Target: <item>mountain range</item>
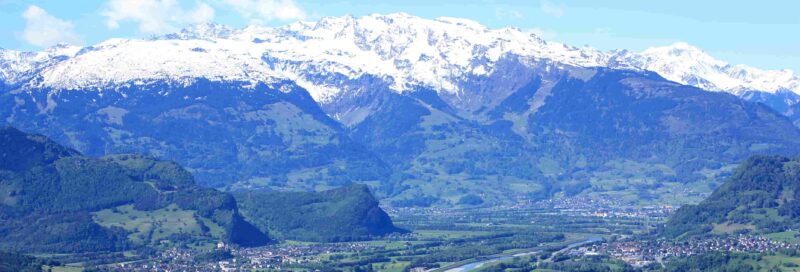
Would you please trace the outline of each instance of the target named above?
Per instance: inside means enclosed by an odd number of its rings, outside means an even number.
[[[790,71],[766,71],[717,60],[685,42],[637,53],[623,50],[609,52],[546,41],[531,33],[513,28],[491,29],[469,20],[454,18],[425,19],[398,13],[385,15],[330,17],[314,22],[298,22],[282,27],[250,26],[239,30],[209,23],[150,39],[113,39],[83,48],[63,45],[36,52],[0,51],[0,122],[41,133],[87,154],[142,153],[178,162],[192,172],[202,185],[236,190],[258,188],[321,190],[353,182],[368,183],[397,205],[455,204],[464,195],[479,195],[489,204],[565,194],[595,193],[637,199],[682,202],[712,189],[716,177],[729,174],[735,163],[755,153],[794,154],[797,150],[800,132],[795,125],[800,79]]]
[[[395,91],[400,92],[426,87],[440,92],[457,93],[464,92],[472,78],[495,74],[498,62],[510,55],[535,59],[545,59],[564,64],[585,67],[605,67],[653,71],[670,80],[712,91],[722,91],[744,96],[749,93],[800,93],[800,77],[789,70],[762,70],[739,64],[735,65],[716,59],[694,46],[681,42],[662,47],[653,47],[639,53],[626,50],[602,51],[587,47],[574,47],[544,40],[532,33],[515,28],[491,29],[471,20],[443,17],[431,20],[402,13],[384,15],[327,17],[315,22],[298,22],[282,27],[268,27],[250,26],[243,29],[234,29],[222,25],[202,24],[174,33],[145,40],[127,39],[111,39],[95,45],[84,47],[61,45],[38,52],[0,51],[0,81],[9,86],[28,84],[55,89],[109,88],[128,83],[140,84],[155,80],[168,80],[185,83],[198,78],[222,81],[269,82],[285,79],[295,81],[322,104],[334,103],[341,96],[359,93],[359,81],[375,78]]]

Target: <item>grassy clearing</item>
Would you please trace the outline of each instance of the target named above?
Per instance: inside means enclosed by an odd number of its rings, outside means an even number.
[[[716,234],[727,234],[742,230],[755,230],[756,226],[749,224],[727,223],[718,224],[714,223],[713,226],[712,232]]]
[[[637,203],[643,205],[679,205],[696,203],[704,199],[705,195],[710,192],[713,186],[708,186],[709,182],[705,181],[686,184],[668,180],[675,176],[676,172],[668,166],[663,164],[652,164],[626,160],[615,160],[607,163],[600,169],[591,173],[589,180],[591,188],[585,192],[592,196],[599,196],[606,195],[616,197],[626,202]],[[717,176],[719,170],[705,170],[705,174],[709,177]],[[663,178],[653,177],[653,173],[659,173]]]
[[[758,266],[761,268],[760,271],[773,271],[777,268],[778,271],[800,271],[800,257],[792,257],[778,254],[780,255],[765,256],[758,262]]]
[[[151,211],[141,211],[137,210],[131,205],[126,205],[110,209],[106,209],[93,213],[94,221],[105,227],[120,227],[130,232],[128,238],[135,243],[140,244],[157,242],[174,234],[186,234],[199,235],[208,234],[218,236],[224,232],[223,228],[210,220],[202,219],[202,224],[206,225],[209,229],[209,233],[204,233],[196,217],[194,211],[180,209],[177,205],[173,204],[164,208]]]
[[[62,272],[79,272],[84,271],[84,267],[72,266],[54,266],[52,267],[48,266],[44,266],[42,267],[43,271]]]
[[[456,239],[474,237],[478,236],[491,234],[491,232],[483,231],[457,231],[435,230],[418,230],[414,232],[417,233],[421,239],[434,239],[432,238],[441,239]]]
[[[797,236],[800,232],[796,231],[783,231],[785,232],[780,232],[764,235],[768,238],[773,240],[786,242],[789,243],[800,243],[800,239],[797,238]]]
[[[406,271],[405,269],[410,263],[411,262],[399,261],[394,261],[396,262],[391,262],[377,263],[373,264],[373,268],[374,268],[380,271],[387,272],[399,272]]]

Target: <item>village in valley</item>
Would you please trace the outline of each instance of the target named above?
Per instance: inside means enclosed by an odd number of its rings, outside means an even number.
[[[619,201],[612,198],[597,199],[579,197],[566,199],[553,199],[503,207],[494,207],[468,210],[439,208],[386,208],[400,226],[416,230],[412,233],[381,238],[373,241],[329,243],[302,243],[290,242],[246,249],[219,241],[211,251],[184,247],[170,248],[149,259],[119,263],[105,267],[115,271],[180,271],[184,270],[239,271],[292,270],[318,269],[344,264],[356,267],[371,262],[370,268],[406,267],[425,248],[443,250],[473,244],[492,243],[498,236],[490,233],[509,233],[514,238],[515,233],[564,233],[564,238],[557,238],[528,249],[522,248],[511,250],[516,256],[550,254],[567,257],[603,256],[622,261],[634,267],[644,267],[654,264],[662,264],[671,258],[691,256],[716,251],[739,252],[771,252],[800,249],[799,243],[744,233],[699,238],[676,242],[668,239],[642,238],[665,221],[676,210],[670,205],[642,207],[618,206]],[[423,271],[437,268],[428,264],[415,269]],[[454,261],[439,262],[438,267],[458,264]]]

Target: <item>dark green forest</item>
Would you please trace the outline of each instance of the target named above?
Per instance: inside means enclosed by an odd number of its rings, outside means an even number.
[[[261,230],[283,239],[332,242],[363,240],[392,233],[405,231],[395,227],[387,214],[378,206],[378,202],[365,185],[353,184],[348,186],[321,192],[288,192],[248,191],[235,193],[236,198],[245,217]]]

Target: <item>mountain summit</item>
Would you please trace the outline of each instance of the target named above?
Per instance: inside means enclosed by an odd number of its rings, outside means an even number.
[[[695,86],[712,91],[723,91],[738,94],[748,91],[758,91],[772,93],[784,91],[800,93],[800,77],[788,70],[777,70],[769,71],[761,70],[744,65],[735,65],[716,59],[698,47],[683,42],[679,42],[668,46],[658,47],[652,47],[642,52],[624,56],[625,61],[638,68],[656,72],[668,79],[681,83]]]

